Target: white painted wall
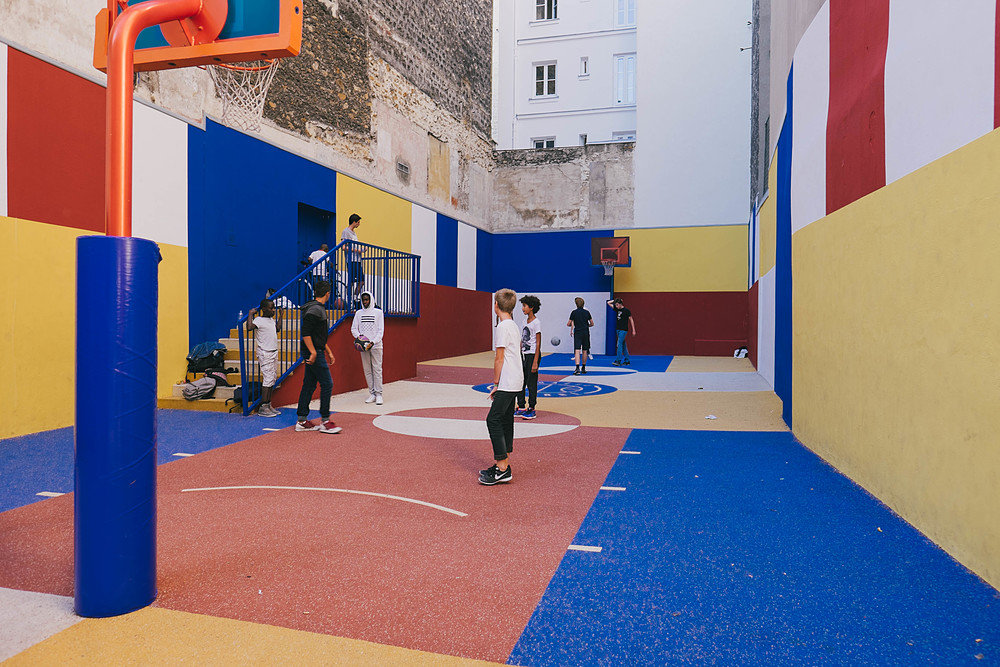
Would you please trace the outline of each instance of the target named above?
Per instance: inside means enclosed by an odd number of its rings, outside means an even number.
[[[717,0],[697,2],[675,0],[642,3],[639,9],[638,31],[637,140],[635,154],[635,227],[666,227],[745,224],[749,217],[749,177],[751,90],[751,52],[739,50],[752,44],[751,0]]]
[[[573,338],[569,335],[570,329],[566,325],[570,314],[576,307],[574,300],[578,296],[585,300],[584,308],[591,312],[595,326],[591,328],[591,352],[595,355],[604,355],[606,343],[607,308],[605,303],[611,296],[606,292],[600,293],[533,293],[541,302],[541,308],[537,315],[542,323],[542,352],[573,353]],[[520,328],[524,326],[527,318],[522,312],[521,303],[514,309],[514,319]],[[555,337],[560,341],[556,346],[552,342]],[[518,293],[518,299],[525,295]]]
[[[436,284],[436,252],[437,212],[413,203],[412,207],[411,230],[411,253],[421,256],[420,269],[420,281],[425,283]]]
[[[476,290],[477,266],[477,228],[459,221],[457,236],[458,246],[457,269],[457,287],[461,289]]]
[[[185,122],[140,103],[133,101],[133,159],[132,230],[134,236],[181,247],[188,247],[188,127]]]
[[[618,28],[615,24],[615,0],[560,0],[558,7],[558,19],[535,21],[535,0],[510,0],[499,4],[503,9],[495,12],[495,35],[498,42],[495,68],[494,137],[499,149],[530,148],[535,137],[555,137],[557,146],[580,145],[580,134],[586,134],[588,143],[611,141],[614,132],[634,132],[636,128],[635,105],[616,105],[614,59],[616,55],[636,52],[636,27]],[[557,94],[554,98],[535,99],[535,64],[554,61],[557,66]],[[580,59],[587,57],[589,75],[580,76]]]

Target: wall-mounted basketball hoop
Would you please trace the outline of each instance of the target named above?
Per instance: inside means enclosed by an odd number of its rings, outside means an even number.
[[[237,64],[222,63],[208,66],[208,70],[223,104],[222,120],[224,124],[251,132],[259,131],[267,93],[272,83],[279,63],[278,59],[270,59]]]
[[[603,267],[605,276],[612,276],[615,267],[631,267],[631,258],[629,248],[629,237],[625,236],[618,237],[595,237],[591,239],[592,265]]]

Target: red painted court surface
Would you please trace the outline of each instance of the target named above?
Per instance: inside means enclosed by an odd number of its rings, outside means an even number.
[[[336,417],[345,432],[333,435],[284,429],[159,467],[158,607],[249,621],[439,653],[501,662],[507,659],[584,518],[629,433],[626,429],[580,427],[558,435],[515,440],[512,484],[486,488],[477,483],[478,470],[492,464],[489,442],[387,434],[373,425],[371,415],[340,413]],[[68,495],[3,513],[4,531],[11,539],[0,540],[0,587],[68,595],[73,593],[72,496]],[[486,408],[410,411],[417,416],[480,420]],[[574,424],[575,419],[549,413],[547,423]]]

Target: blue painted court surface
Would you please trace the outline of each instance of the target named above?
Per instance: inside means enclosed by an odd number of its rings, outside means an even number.
[[[0,440],[0,512],[45,499],[38,492],[66,493],[73,491],[74,461],[74,439],[72,426],[20,437]],[[180,410],[157,410],[158,445],[158,463],[163,464],[177,459],[177,453],[196,454],[263,434],[263,428],[283,428],[295,423],[295,410],[283,410],[280,416],[273,418],[247,418],[234,414]]]
[[[617,391],[617,387],[590,383],[576,383],[569,380],[563,380],[555,382],[539,381],[537,394],[538,398],[567,398],[587,396],[593,396],[611,393]],[[474,385],[473,390],[489,394],[493,387],[493,383]]]
[[[631,371],[654,372],[665,372],[673,360],[673,356],[638,356],[632,355],[630,359],[630,365],[622,368]],[[540,363],[540,369],[574,367],[575,363],[573,354],[563,353],[554,353],[543,356]],[[619,369],[611,363],[615,360],[614,355],[604,355],[593,358],[587,362],[588,373],[595,368],[604,370]]]
[[[992,655],[1000,627],[1000,601],[998,594],[880,503],[785,434],[635,430],[624,448],[639,454],[620,454],[604,485],[626,489],[600,491],[573,544],[600,547],[601,552],[568,551],[508,662],[519,665],[614,664],[827,665],[983,665],[980,655]]]

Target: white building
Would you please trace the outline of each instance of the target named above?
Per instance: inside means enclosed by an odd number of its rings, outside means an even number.
[[[636,0],[502,0],[494,4],[494,83],[493,136],[499,149],[544,148],[636,139]]]

